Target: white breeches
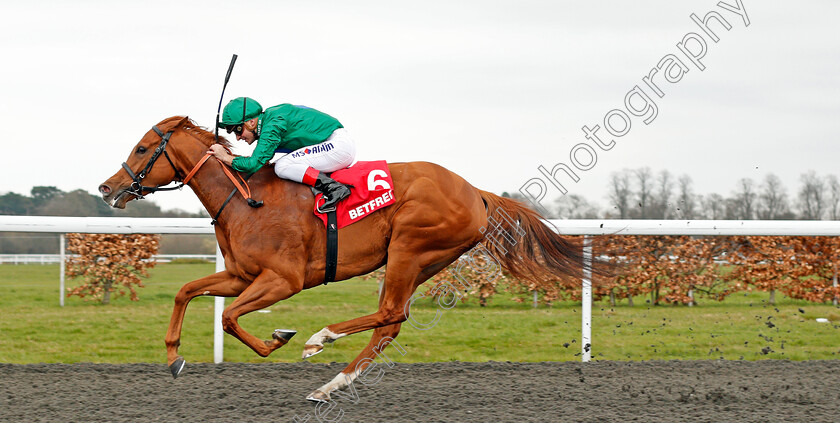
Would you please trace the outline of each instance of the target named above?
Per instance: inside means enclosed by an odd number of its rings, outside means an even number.
[[[331,172],[348,167],[354,162],[356,150],[355,143],[345,128],[337,128],[326,140],[321,143],[299,149],[287,154],[278,153],[270,162],[274,164],[274,171],[278,177],[302,183],[306,170],[310,167],[323,172]]]

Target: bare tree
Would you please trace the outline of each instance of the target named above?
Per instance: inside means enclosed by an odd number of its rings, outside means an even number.
[[[666,219],[671,217],[671,213],[669,209],[671,208],[671,198],[673,195],[673,179],[671,175],[667,170],[663,170],[658,175],[656,182],[656,191],[653,198],[650,214],[650,218],[661,219]]]
[[[652,173],[649,167],[644,167],[634,171],[634,173],[638,187],[637,196],[637,201],[638,208],[634,214],[641,219],[649,218],[649,211],[653,187]]]
[[[734,201],[733,208],[734,219],[739,220],[749,220],[754,218],[755,214],[755,206],[757,195],[754,185],[755,185],[753,180],[748,178],[741,178],[738,182],[732,200]]]
[[[595,219],[599,217],[598,207],[592,204],[582,196],[573,194],[571,195],[565,195],[555,200],[556,210],[554,214],[557,218],[564,219]]]
[[[690,176],[684,174],[678,178],[678,189],[677,208],[676,215],[682,219],[693,219],[697,217],[697,197],[693,192],[692,186],[693,182]]]
[[[712,193],[702,198],[703,210],[704,217],[708,219],[715,220],[724,219],[726,215],[726,208],[725,199],[720,194]]]
[[[630,203],[631,199],[630,178],[629,172],[625,169],[620,172],[612,172],[610,179],[609,190],[608,197],[613,208],[617,210],[620,219],[625,219],[630,217]]]
[[[759,192],[756,206],[757,218],[765,220],[770,220],[783,218],[789,215],[789,210],[787,194],[786,190],[781,181],[776,175],[771,173],[766,175]]]
[[[829,175],[826,179],[828,199],[827,204],[828,217],[832,220],[840,220],[840,183],[836,175]]]
[[[808,173],[801,175],[802,186],[798,195],[798,205],[800,212],[800,218],[806,220],[818,220],[822,219],[826,207],[825,182],[813,171],[809,171]]]
[[[741,220],[741,209],[736,198],[732,197],[724,199],[724,220]]]

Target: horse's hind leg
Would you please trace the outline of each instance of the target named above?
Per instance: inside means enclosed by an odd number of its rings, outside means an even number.
[[[406,318],[404,314],[404,306],[418,285],[435,273],[420,275],[420,270],[412,259],[402,260],[392,256],[388,262],[383,292],[379,302],[379,308],[375,313],[328,326],[315,334],[306,342],[302,357],[305,359],[321,352],[325,343],[330,343],[342,337],[363,331],[403,322]]]
[[[400,330],[401,324],[397,323],[375,329],[369,343],[356,358],[352,363],[351,363],[331,381],[314,391],[306,397],[307,400],[319,402],[328,402],[330,399],[330,393],[336,390],[342,390],[349,387],[354,388],[353,383],[362,375],[361,382],[365,385],[379,383],[375,375],[361,374],[373,363],[375,356],[384,356],[389,368],[393,365],[392,361],[385,355],[382,352],[397,336]],[[405,352],[401,347],[397,347],[404,356]],[[378,363],[373,366],[379,365]]]
[[[400,325],[408,318],[406,306],[411,296],[419,285],[457,259],[471,244],[466,243],[444,250],[426,251],[419,254],[400,253],[397,251],[418,251],[392,244],[386,271],[386,279],[378,311],[369,315],[327,326],[307,341],[304,350],[304,358],[321,351],[324,342],[331,342],[344,336],[370,329],[375,329],[370,343],[357,357],[354,361],[331,381],[310,394],[307,399],[314,401],[329,401],[331,391],[348,387],[371,363],[374,355],[381,355],[381,350],[391,342],[399,334]],[[362,376],[366,379],[372,376]]]
[[[375,313],[328,326],[324,328],[309,339],[304,346],[303,357],[305,359],[322,351],[325,343],[330,343],[342,337],[367,330],[403,322],[407,319],[406,312],[406,306],[411,296],[419,285],[457,259],[467,248],[459,247],[441,251],[429,251],[419,255],[391,253],[387,264],[384,291],[380,300],[378,309]],[[431,263],[421,269],[419,262]]]
[[[222,316],[222,324],[225,331],[238,339],[262,357],[266,357],[273,351],[285,345],[296,332],[290,331],[275,331],[271,340],[265,341],[258,338],[244,330],[237,322],[239,317],[250,312],[264,308],[284,299],[288,298],[302,290],[302,280],[298,283],[292,283],[290,278],[281,276],[269,270],[264,270],[239,296],[232,304],[225,309]]]
[[[168,364],[174,377],[178,376],[183,369],[185,361],[178,354],[178,350],[183,321],[187,306],[190,300],[198,296],[211,296],[234,297],[238,295],[247,288],[248,284],[244,281],[234,276],[227,271],[223,271],[185,284],[176,295],[173,312],[165,340]]]

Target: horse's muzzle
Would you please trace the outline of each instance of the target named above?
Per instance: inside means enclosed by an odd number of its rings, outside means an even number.
[[[107,181],[100,185],[98,189],[104,201],[111,207],[121,209],[125,208],[125,204],[131,196],[126,196],[126,188],[115,188]]]

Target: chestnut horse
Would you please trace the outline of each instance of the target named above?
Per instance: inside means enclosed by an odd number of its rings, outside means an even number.
[[[336,378],[311,393],[306,399],[326,402],[333,390],[346,388],[399,333],[401,324],[407,319],[405,306],[419,285],[449,265],[482,240],[492,212],[502,210],[510,217],[503,226],[509,234],[524,234],[523,238],[504,247],[486,241],[486,249],[514,276],[537,282],[581,274],[581,251],[578,244],[556,234],[540,220],[540,216],[519,202],[479,190],[454,173],[430,162],[390,163],[396,203],[376,211],[360,221],[339,230],[339,245],[336,281],[363,275],[387,264],[386,274],[377,312],[324,327],[305,343],[303,358],[319,353],[325,344],[352,334],[373,329],[372,339],[359,355]],[[215,234],[225,261],[226,270],[185,284],[178,292],[165,340],[169,368],[176,378],[185,364],[178,351],[183,320],[189,300],[201,295],[237,297],[223,312],[223,329],[264,357],[287,343],[295,331],[277,330],[268,341],[248,333],[236,322],[241,315],[262,309],[325,282],[325,230],[323,222],[313,214],[313,195],[308,186],[277,178],[270,168],[262,168],[249,181],[255,197],[265,202],[262,208],[249,207],[238,195],[225,206],[215,225]],[[170,182],[187,182],[211,216],[217,214],[233,186],[217,159],[202,161],[215,136],[186,117],[172,117],[162,121],[144,135],[134,147],[122,168],[99,187],[103,198],[110,206],[123,209],[128,201],[153,192]],[[220,143],[229,145],[222,137]]]

